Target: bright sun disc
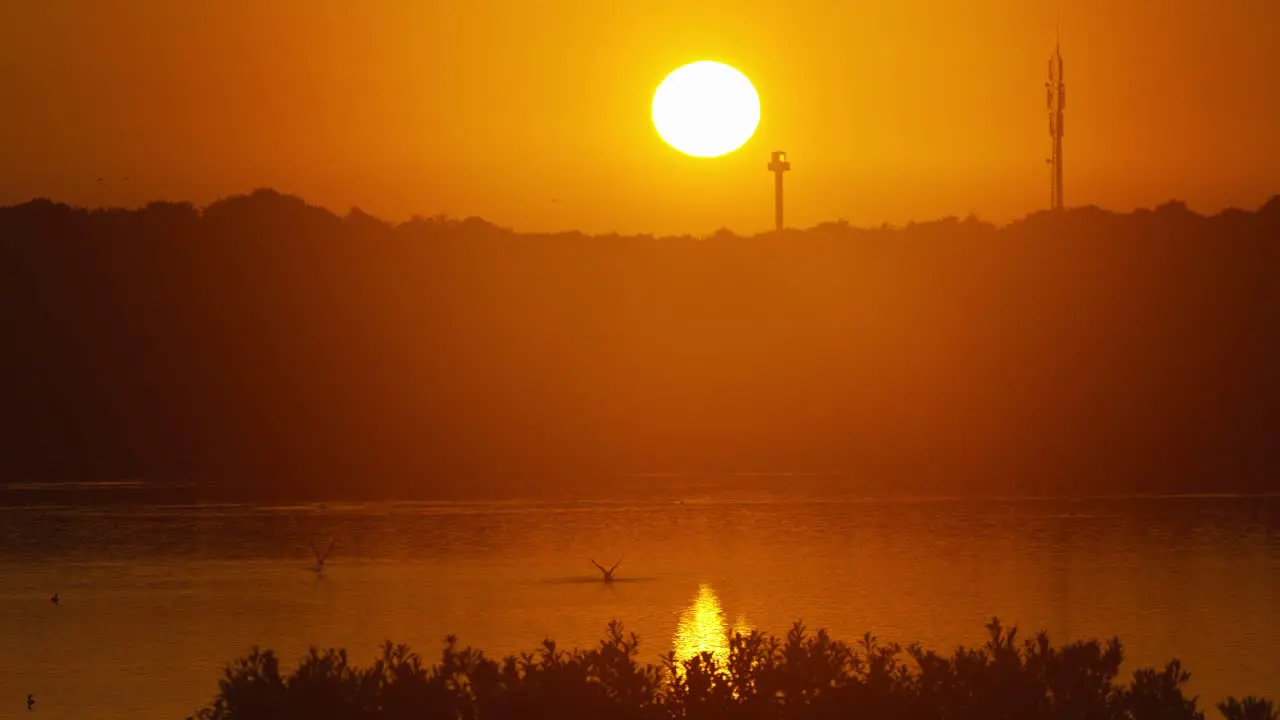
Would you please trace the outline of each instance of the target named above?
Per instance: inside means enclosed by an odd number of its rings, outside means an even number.
[[[714,157],[728,153],[742,146],[754,134],[760,119],[760,100],[748,77],[728,65],[711,61],[701,61],[684,66],[670,73],[657,88],[652,102],[652,119],[658,134],[671,146],[688,155],[699,157]]]

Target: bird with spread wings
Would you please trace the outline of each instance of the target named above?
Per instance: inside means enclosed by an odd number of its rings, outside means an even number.
[[[603,582],[612,582],[614,570],[619,566],[622,561],[622,558],[611,567],[607,569],[602,566],[591,558],[590,562],[598,568],[603,573]]]
[[[313,570],[318,573],[322,572],[326,560],[333,550],[336,544],[336,537],[322,555],[314,543],[315,542],[311,542],[311,546],[316,557],[317,562]]]

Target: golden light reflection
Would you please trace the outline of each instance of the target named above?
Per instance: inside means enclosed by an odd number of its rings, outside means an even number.
[[[683,661],[703,652],[711,652],[719,658],[726,658],[728,650],[728,629],[720,601],[708,584],[700,584],[694,603],[681,614],[674,641],[674,650],[677,660]]]
[[[730,630],[719,599],[709,585],[701,583],[693,603],[680,616],[674,640],[674,653],[678,661],[684,661],[703,652],[710,652],[719,660],[727,660],[730,638],[735,633],[750,634],[751,628],[745,616],[740,614]]]

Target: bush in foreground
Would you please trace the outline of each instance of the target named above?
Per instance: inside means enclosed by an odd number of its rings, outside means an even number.
[[[497,661],[448,637],[440,663],[429,667],[406,646],[387,643],[373,665],[359,669],[349,664],[345,650],[311,651],[292,675],[282,675],[274,652],[256,650],[227,667],[215,700],[195,716],[199,720],[287,720],[424,719],[493,720],[549,718],[796,720],[814,718],[873,718],[877,720],[1031,720],[1036,719],[1193,720],[1205,717],[1195,698],[1182,693],[1190,674],[1174,659],[1162,669],[1137,669],[1127,684],[1116,683],[1123,654],[1119,640],[1078,642],[1054,648],[1044,633],[1019,643],[1016,628],[1006,629],[995,619],[987,626],[991,637],[981,648],[960,648],[947,657],[914,645],[881,644],[869,633],[853,646],[833,639],[823,630],[811,635],[798,623],[783,640],[758,632],[732,637],[727,658],[707,653],[680,661],[669,653],[659,665],[638,663],[638,638],[613,622],[598,649],[565,651],[548,639],[538,651]],[[1271,700],[1229,698],[1217,706],[1226,720],[1278,720]]]

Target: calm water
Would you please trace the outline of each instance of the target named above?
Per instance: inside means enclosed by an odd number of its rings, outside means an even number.
[[[918,641],[939,649],[982,642],[984,624],[993,614],[1028,630],[1047,629],[1058,640],[1117,635],[1126,643],[1127,669],[1180,657],[1193,673],[1192,690],[1213,702],[1228,694],[1280,693],[1280,498],[1194,498],[876,501],[811,496],[789,500],[765,493],[724,500],[674,496],[638,501],[311,504],[293,505],[12,504],[23,495],[10,489],[0,524],[0,718],[18,715],[31,691],[44,718],[182,718],[212,697],[222,665],[258,644],[276,649],[290,665],[310,646],[345,646],[363,665],[384,639],[408,642],[433,659],[447,632],[496,655],[533,647],[546,636],[566,645],[594,644],[612,617],[640,633],[646,656],[717,646],[722,628],[784,630],[797,618],[851,640],[868,630],[887,640]],[[338,545],[322,578],[309,571],[312,540],[323,545],[336,536]],[[604,586],[587,558],[610,564],[622,556],[618,577],[634,581]]]

